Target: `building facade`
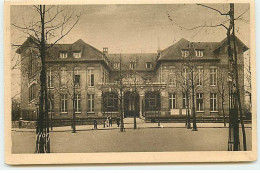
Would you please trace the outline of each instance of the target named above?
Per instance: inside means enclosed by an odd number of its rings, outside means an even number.
[[[227,39],[225,39],[220,42],[192,42],[182,39],[174,44],[163,50],[159,50],[155,53],[111,54],[110,55],[107,48],[103,48],[103,52],[97,49],[81,40],[79,40],[72,44],[57,44],[50,48],[46,58],[49,111],[53,118],[71,118],[74,110],[77,117],[86,117],[119,116],[121,103],[124,117],[146,117],[159,116],[163,117],[186,116],[187,109],[191,109],[192,105],[192,86],[194,86],[194,92],[196,115],[198,117],[208,116],[215,117],[223,116],[223,110],[228,116],[228,72]],[[28,38],[24,43],[17,51],[23,60],[21,64],[21,100],[22,116],[30,114],[34,115],[39,97],[39,78],[40,62],[37,51],[32,46],[32,38]],[[244,87],[244,59],[243,54],[248,48],[237,38],[238,65],[240,78],[239,82],[241,87]],[[244,104],[244,90],[241,88],[242,104]]]

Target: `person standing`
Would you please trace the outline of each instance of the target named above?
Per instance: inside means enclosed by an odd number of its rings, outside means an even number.
[[[113,127],[112,126],[112,117],[109,117],[109,126]]]
[[[117,125],[119,128],[120,124],[120,119],[121,118],[117,117]]]
[[[108,116],[105,122],[107,128],[109,125],[109,119]]]
[[[94,119],[94,129],[97,129],[97,121],[98,120]]]

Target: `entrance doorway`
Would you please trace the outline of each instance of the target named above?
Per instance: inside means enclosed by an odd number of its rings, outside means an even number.
[[[139,103],[139,94],[134,92],[129,91],[124,94],[124,117],[135,117],[133,116],[139,117],[139,110],[140,112]]]

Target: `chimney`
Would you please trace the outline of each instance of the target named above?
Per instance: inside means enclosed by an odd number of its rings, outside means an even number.
[[[108,54],[108,49],[109,48],[105,47],[103,49],[103,54]]]

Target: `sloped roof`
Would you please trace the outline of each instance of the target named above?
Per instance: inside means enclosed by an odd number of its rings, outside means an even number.
[[[122,54],[107,54],[107,58],[109,59],[111,69],[114,69],[114,63],[119,63],[120,61],[120,56],[122,59],[122,68],[123,70],[127,70],[130,69],[130,62],[134,62],[136,63],[135,70],[138,71],[148,71],[153,70],[156,64],[157,53],[126,53]],[[146,64],[147,62],[151,62],[152,66],[152,68],[148,69],[146,68]]]

